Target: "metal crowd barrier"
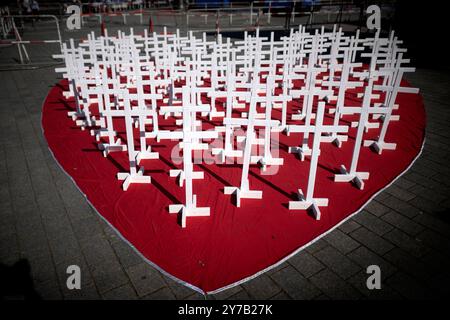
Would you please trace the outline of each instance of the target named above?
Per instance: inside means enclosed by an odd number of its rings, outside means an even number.
[[[61,50],[62,46],[62,40],[59,22],[58,18],[54,15],[42,15],[6,15],[2,17],[11,19],[12,25],[12,29],[14,32],[15,40],[0,40],[0,44],[7,44],[16,45],[17,47],[21,64],[28,63],[32,62],[26,49],[25,44],[43,44],[58,43]],[[35,19],[40,18],[48,18],[54,20],[55,22],[57,34],[58,39],[32,40],[23,40],[16,26],[15,21],[17,18],[23,19],[24,18],[31,18]]]
[[[0,8],[0,27],[2,38],[7,38],[13,29],[13,22],[11,19],[6,17],[10,15],[9,8],[7,7],[4,7]]]

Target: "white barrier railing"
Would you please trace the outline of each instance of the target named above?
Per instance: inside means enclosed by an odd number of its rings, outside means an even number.
[[[32,61],[31,60],[25,47],[25,44],[39,44],[58,43],[61,50],[62,46],[62,40],[59,22],[58,18],[54,15],[47,15],[6,15],[2,17],[6,18],[11,19],[12,27],[15,36],[15,40],[0,40],[0,44],[8,44],[17,45],[20,61],[23,65],[25,58],[27,63],[29,63]],[[34,18],[32,19],[41,18],[48,18],[54,20],[55,22],[58,39],[56,40],[22,40],[21,36],[16,27],[14,19],[18,18]]]

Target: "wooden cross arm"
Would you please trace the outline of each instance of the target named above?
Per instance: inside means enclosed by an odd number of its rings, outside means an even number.
[[[171,82],[171,80],[169,79],[151,79],[147,80],[141,80],[141,83],[144,85],[148,85],[155,84],[157,86],[166,84],[170,84]]]
[[[159,130],[157,134],[157,138],[162,140],[164,139],[179,140],[183,139],[184,133],[183,135],[183,131],[175,131]]]
[[[400,87],[399,90],[399,92],[403,93],[418,94],[420,91],[420,89],[418,88],[404,87]]]
[[[65,67],[61,67],[63,68],[55,68],[55,72],[58,73],[66,73],[69,69]]]
[[[255,67],[251,66],[252,67],[241,67],[240,66],[239,71],[244,72],[251,72],[255,71]],[[259,71],[261,71],[264,69],[262,68],[266,68],[267,69],[268,67],[259,67]]]
[[[297,80],[297,79],[301,80],[306,78],[306,75],[304,74],[299,74],[293,73],[295,74],[290,74],[285,78],[292,80]]]
[[[370,74],[370,76],[375,77],[387,76],[393,72],[387,68],[380,68],[379,70],[367,71],[357,72],[353,72],[352,76],[359,78],[367,78]]]
[[[228,92],[226,91],[209,91],[207,94],[208,97],[216,97],[214,98],[222,97],[226,97],[228,96]]]
[[[209,112],[211,108],[210,105],[201,105],[197,106],[162,106],[160,109],[160,113],[163,114],[173,112],[184,112],[182,111],[191,112]]]
[[[361,107],[342,107],[339,111],[340,113],[344,115],[361,113],[362,109]],[[373,114],[383,114],[387,113],[388,109],[389,108],[383,107],[371,107],[369,108],[368,109],[368,113]]]
[[[248,41],[242,40],[240,41],[236,41],[235,44],[238,45],[244,45],[249,42]],[[258,40],[265,41],[269,40],[268,39],[267,37],[259,37]],[[256,38],[252,38],[252,42],[251,40],[250,43],[255,43]]]
[[[150,109],[144,109],[134,108],[128,111],[123,109],[117,110],[111,110],[113,109],[108,110],[104,110],[100,113],[102,117],[103,116],[119,117],[130,116],[147,116],[154,115],[154,110]]]
[[[364,82],[360,81],[348,81],[343,85],[342,86],[340,81],[329,80],[321,82],[323,83],[321,84],[324,86],[332,85],[330,86],[338,86],[341,88],[343,87],[347,89],[351,89],[359,87],[362,87],[364,84]]]
[[[210,139],[217,138],[218,136],[218,132],[216,131],[197,131],[193,132],[189,131],[188,132],[178,131],[174,131],[160,130],[157,135],[159,140],[160,139],[164,139],[179,140],[184,139],[188,140],[195,139]]]
[[[320,127],[319,128],[315,126],[297,125],[290,125],[288,130],[292,133],[316,132],[322,133],[320,132],[335,133],[333,132],[340,133],[347,133],[350,127],[346,126],[336,126],[328,125],[330,126],[325,125]]]
[[[163,97],[163,95],[161,94],[154,94],[148,93],[144,93],[140,95],[145,99],[162,99]],[[132,99],[137,99],[139,96],[139,94],[137,93],[128,93],[129,97]]]
[[[259,83],[255,84],[249,83],[243,83],[237,82],[239,83],[235,83],[235,87],[238,88],[245,88],[250,89],[254,87],[257,89],[261,89],[266,87],[266,84],[264,83]]]
[[[398,87],[398,92],[403,93],[419,94],[419,88],[403,87]],[[387,91],[393,91],[395,88],[393,86],[375,85],[374,88],[374,90]]]
[[[355,68],[359,68],[363,66],[363,63],[349,63],[350,67]]]
[[[326,67],[315,67],[315,66],[310,69],[312,69],[311,71],[316,73],[320,73],[325,72],[329,69]],[[296,72],[307,72],[309,68],[307,66],[303,66],[299,67],[300,66],[294,66],[293,71]]]
[[[215,91],[215,89],[211,87],[192,87],[194,88],[190,88],[191,93],[192,92],[199,93],[207,93]]]
[[[342,53],[340,53],[333,55],[330,53],[326,54],[319,55],[319,58],[324,60],[328,60],[332,58],[332,57],[337,58],[341,58],[345,55]]]
[[[387,73],[395,71],[398,69],[404,73],[408,73],[415,72],[416,70],[416,68],[412,67],[400,67],[398,68],[394,66],[395,67],[382,67],[379,69],[380,71],[389,72]]]
[[[55,72],[60,73],[66,72],[71,69],[66,67],[62,67],[60,68],[55,68]],[[77,68],[77,72],[85,71],[89,71],[91,70],[87,67],[84,67],[83,70],[78,70]]]
[[[210,130],[206,131],[202,131],[188,132],[185,134],[187,139],[213,139],[218,137],[219,132],[218,132],[214,130]]]
[[[381,64],[379,65],[386,64],[393,64],[398,63],[403,64],[407,64],[411,63],[411,60],[409,59],[401,59],[391,58],[390,54],[385,57],[382,57],[385,59],[377,59],[377,64]]]
[[[252,98],[254,98],[256,102],[264,102],[268,101],[275,102],[292,101],[292,96],[268,96],[270,97],[264,96],[255,96]]]
[[[382,53],[378,52],[376,55],[377,58],[386,58],[391,56],[391,54],[389,53]],[[371,57],[375,55],[372,53],[363,53],[362,52],[361,57]]]
[[[249,125],[249,120],[247,119],[233,118],[224,118],[223,123],[226,125],[230,125],[245,126]],[[281,121],[277,120],[276,120],[254,119],[256,120],[253,121],[254,126],[266,126],[267,124],[272,127],[279,126]]]
[[[285,101],[287,102],[292,101],[292,96],[289,95],[285,96],[281,95],[279,96],[273,96],[272,98],[272,102],[281,102]]]
[[[233,96],[234,97],[236,97],[240,99],[244,99],[248,102],[252,95],[250,91],[234,91],[229,94]],[[227,95],[228,97],[228,94]]]
[[[323,97],[334,94],[333,90],[326,90],[316,87],[312,89],[312,95],[313,94],[320,97]],[[311,90],[305,89],[302,89],[298,90],[291,90],[291,95],[293,98],[297,98],[301,96],[310,94],[310,92]]]

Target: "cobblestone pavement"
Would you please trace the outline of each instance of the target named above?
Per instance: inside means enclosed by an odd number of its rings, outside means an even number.
[[[148,265],[105,224],[90,207],[71,181],[59,168],[50,153],[41,131],[41,109],[44,98],[57,79],[52,67],[33,70],[0,71],[0,262],[3,275],[7,275],[6,266],[11,266],[22,258],[29,262],[34,288],[43,299],[204,299],[205,297],[167,278]],[[450,73],[420,69],[408,78],[413,85],[419,87],[424,98],[427,111],[427,138],[422,155],[410,170],[366,207],[364,211],[280,266],[244,284],[205,298],[212,299],[402,299],[439,298],[449,295],[450,281],[450,197],[450,160],[449,101]],[[82,272],[82,290],[66,290],[66,267],[72,264],[80,265]],[[382,290],[369,291],[366,287],[366,266],[378,264],[382,271]],[[0,48],[0,61],[18,55],[14,48]],[[47,56],[51,53],[40,47],[34,47],[29,49],[31,57]]]

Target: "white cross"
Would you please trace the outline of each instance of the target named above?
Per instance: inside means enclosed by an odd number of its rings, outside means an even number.
[[[360,190],[364,189],[364,180],[369,179],[369,172],[361,172],[357,171],[357,167],[360,153],[363,136],[366,125],[369,119],[369,113],[375,114],[373,113],[381,114],[386,112],[386,108],[378,107],[370,107],[373,85],[373,79],[369,79],[367,86],[365,88],[363,103],[361,108],[357,107],[343,107],[339,110],[341,114],[351,114],[360,113],[358,126],[350,168],[349,172],[344,165],[341,165],[340,174],[336,174],[334,178],[334,182],[348,182],[352,181]]]
[[[243,164],[240,188],[227,186],[224,189],[224,193],[229,195],[234,194],[236,197],[236,203],[237,207],[240,207],[242,198],[253,199],[262,199],[262,191],[256,190],[250,190],[248,176],[251,158],[251,154],[254,136],[254,128],[260,120],[262,125],[266,125],[266,121],[255,119],[257,99],[257,91],[259,80],[259,70],[255,68],[253,75],[250,103],[248,117],[248,119],[224,119],[224,124],[241,125],[246,125],[247,127],[244,152],[243,157]],[[255,66],[259,66],[260,65],[258,56],[256,56]]]
[[[183,131],[160,131],[159,136],[160,139],[182,139],[183,145],[183,170],[171,170],[170,176],[178,176],[180,181],[185,180],[185,204],[174,204],[169,206],[169,213],[181,213],[182,228],[186,227],[186,218],[190,216],[210,216],[210,208],[206,207],[197,207],[197,197],[193,192],[192,181],[194,177],[192,158],[192,152],[195,148],[195,144],[198,139],[208,139],[217,137],[217,132],[213,131],[200,131],[192,132],[193,123],[195,123],[195,113],[207,111],[209,107],[204,105],[202,106],[196,106],[191,104],[191,97],[189,86],[183,86],[183,105],[179,107],[161,107],[163,113],[168,109],[175,109],[183,114]]]
[[[109,79],[107,74],[105,71],[102,75],[101,83],[99,89],[101,90],[102,96],[99,101],[103,106],[102,110],[100,115],[105,118],[105,128],[95,131],[96,139],[99,142],[101,137],[107,137],[107,142],[98,144],[99,149],[103,151],[104,158],[111,152],[118,151],[127,151],[127,146],[122,144],[120,137],[116,139],[116,133],[114,129],[113,118],[109,111],[118,108],[117,93],[120,89],[119,88],[119,84],[117,79]],[[114,99],[111,102],[111,96]],[[112,88],[109,86],[112,85]]]
[[[328,206],[328,198],[314,198],[314,190],[318,163],[318,159],[320,152],[320,143],[322,132],[331,132],[335,131],[340,132],[348,132],[348,126],[323,126],[323,120],[325,104],[324,102],[319,102],[317,114],[314,127],[306,126],[298,126],[295,131],[299,132],[302,130],[306,132],[314,131],[314,136],[313,143],[310,166],[306,196],[300,188],[298,192],[299,201],[289,201],[289,210],[306,210],[311,209],[316,219],[320,221],[321,213],[319,207],[324,206]]]
[[[397,144],[393,143],[389,143],[385,142],[385,138],[390,120],[392,116],[392,111],[394,107],[397,96],[399,92],[418,94],[419,90],[415,88],[409,88],[401,87],[401,81],[405,72],[414,72],[416,68],[409,68],[401,67],[403,53],[400,53],[398,59],[393,76],[390,78],[391,80],[388,86],[375,86],[375,88],[384,90],[388,91],[388,92],[384,106],[386,107],[387,111],[384,116],[382,128],[379,136],[377,140],[368,140],[364,141],[364,146],[369,146],[373,147],[378,154],[381,154],[383,150],[395,150]]]
[[[351,63],[351,59],[353,51],[350,49],[344,52],[343,63],[342,63],[340,79],[339,81],[331,80],[331,79],[323,84],[328,84],[332,86],[337,86],[339,91],[336,103],[336,107],[334,110],[334,116],[333,125],[337,126],[342,115],[341,109],[344,107],[347,89],[352,89],[363,86],[363,82],[359,81],[352,81],[349,79],[352,68],[360,67],[362,64]],[[332,132],[329,136],[325,136],[322,138],[322,142],[331,142],[336,144],[336,146],[340,148],[343,142],[348,140],[348,137],[345,135],[340,135],[336,132]]]
[[[130,185],[135,183],[142,184],[147,184],[151,183],[151,176],[144,176],[144,168],[142,165],[138,171],[136,160],[136,152],[134,144],[134,138],[132,121],[133,116],[139,116],[142,114],[148,114],[148,111],[136,108],[132,109],[131,106],[131,100],[127,90],[123,89],[120,93],[123,99],[124,109],[122,110],[105,110],[104,112],[106,116],[110,115],[111,117],[124,116],[125,120],[127,142],[128,158],[130,167],[129,172],[120,172],[116,175],[118,179],[124,181],[122,187],[125,192]]]

